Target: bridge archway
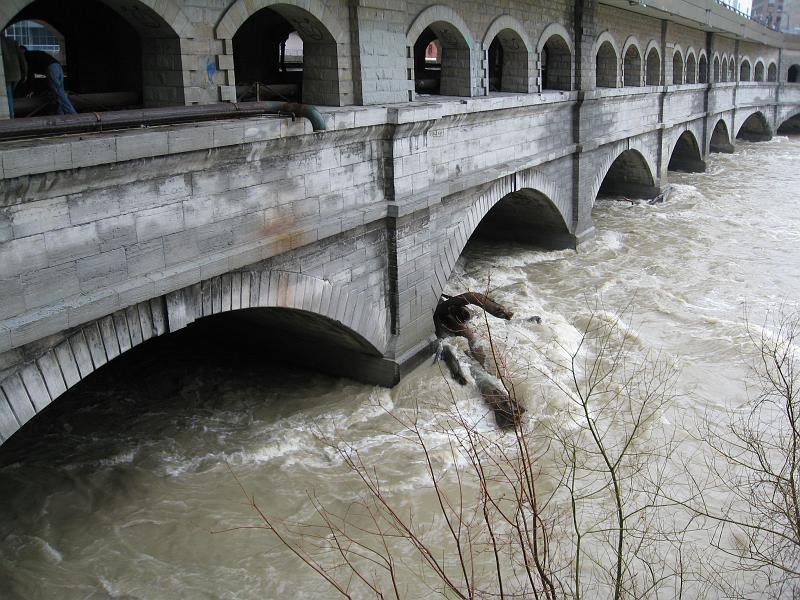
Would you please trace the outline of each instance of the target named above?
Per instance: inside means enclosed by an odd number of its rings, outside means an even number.
[[[760,111],[755,111],[742,121],[737,133],[736,138],[753,142],[764,141],[769,141],[772,137],[772,133],[768,122],[764,114]]]
[[[646,54],[646,85],[651,86],[656,86],[661,85],[661,54],[655,41],[651,41],[648,45],[648,48]]]
[[[721,71],[720,60],[719,56],[715,54],[713,60],[713,82],[718,83],[721,81]]]
[[[796,83],[800,82],[800,65],[794,64],[788,68],[787,75],[787,83]]]
[[[727,56],[724,56],[722,60],[721,67],[721,82],[728,82],[728,61]]]
[[[133,0],[123,3],[116,0],[84,0],[80,2],[59,0],[8,0],[0,5],[0,23],[4,30],[11,24],[23,21],[37,21],[47,24],[63,34],[66,49],[65,88],[73,94],[72,100],[76,110],[96,111],[114,107],[181,105],[185,103],[181,39],[192,35],[192,26],[174,0]],[[19,116],[24,116],[43,103],[19,100],[15,108]],[[45,91],[36,85],[31,90],[20,84],[17,89],[18,96]]]
[[[706,166],[702,158],[702,153],[696,137],[693,132],[687,129],[677,139],[672,149],[668,166],[668,170],[674,171],[693,172],[705,172]]]
[[[795,135],[800,133],[800,110],[796,110],[781,119],[779,127],[776,130],[778,134],[785,135]]]
[[[237,100],[249,100],[284,97],[312,104],[337,106],[348,103],[343,91],[343,59],[340,53],[344,39],[344,29],[318,0],[303,3],[294,0],[245,2],[238,0],[223,16],[216,30],[218,39],[231,39]]]
[[[679,85],[684,83],[684,60],[682,51],[680,46],[676,45],[672,57],[673,75],[673,79],[672,83],[675,85]]]
[[[607,30],[601,34],[595,43],[595,48],[594,52],[595,60],[595,87],[600,88],[616,88],[618,85],[618,75],[619,53],[615,40]]]
[[[637,87],[642,85],[642,55],[638,41],[634,36],[630,36],[626,41],[623,47],[623,85],[626,87]]]
[[[572,66],[574,50],[571,38],[566,29],[560,24],[554,23],[545,28],[537,45],[537,51],[540,58],[542,89],[559,90],[572,90]]]
[[[101,367],[148,340],[184,329],[192,323],[227,314],[226,326],[234,325],[250,337],[255,327],[282,332],[281,343],[288,338],[287,332],[300,337],[286,349],[302,351],[307,355],[313,344],[319,346],[321,354],[313,357],[311,365],[324,370],[341,370],[339,374],[357,378],[361,368],[364,380],[387,384],[394,378],[392,366],[382,359],[386,346],[386,317],[366,296],[320,279],[297,273],[267,271],[226,274],[127,308],[72,330],[60,343],[21,366],[0,382],[0,444],[6,440],[23,425],[69,389]],[[324,356],[326,349],[332,352],[334,363]]]
[[[746,57],[741,60],[739,75],[739,80],[743,82],[747,82],[751,80],[751,64],[750,59]]]
[[[592,191],[593,204],[599,196],[642,198],[652,198],[658,195],[661,190],[656,184],[654,174],[656,170],[654,163],[646,157],[641,148],[628,147],[620,152],[611,152],[608,158],[598,171]]]
[[[732,82],[736,81],[736,65],[735,56],[731,55],[728,61],[728,72],[727,76],[728,80]]]
[[[686,67],[686,76],[685,80],[687,84],[692,84],[696,83],[697,79],[697,64],[694,50],[690,48],[687,52]]]
[[[754,73],[753,80],[757,82],[763,82],[765,79],[765,68],[764,63],[760,58],[756,62],[754,69]]]
[[[406,40],[408,56],[413,57],[413,68],[411,72],[413,92],[409,92],[411,101],[414,93],[425,93],[450,96],[470,96],[477,95],[475,71],[476,67],[476,58],[473,53],[476,45],[468,27],[461,17],[448,7],[437,5],[423,10],[413,22],[407,33]],[[441,53],[437,60],[428,60],[429,48],[432,43],[436,44]]]
[[[509,15],[500,16],[490,25],[484,38],[483,46],[487,50],[489,91],[517,92],[528,93],[532,91],[531,78],[531,64],[533,52],[533,47],[521,23]]]
[[[710,138],[709,152],[734,153],[734,147],[731,142],[729,131],[725,119],[719,119],[715,125]]]
[[[709,82],[708,64],[708,60],[705,51],[701,51],[698,62],[698,83],[704,84]]]
[[[777,65],[772,61],[769,65],[767,72],[767,82],[777,82]]]

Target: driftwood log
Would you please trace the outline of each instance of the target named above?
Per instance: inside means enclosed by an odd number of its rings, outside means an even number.
[[[471,314],[466,307],[471,304],[479,307],[496,317],[510,320],[514,313],[482,293],[468,292],[456,296],[442,295],[434,314],[434,319],[437,336],[441,338],[452,336],[459,336],[467,339],[470,355],[480,366],[483,372],[475,378],[483,399],[494,411],[496,422],[501,429],[512,428],[518,425],[525,409],[501,387],[492,382],[486,372],[486,356],[469,321]],[[443,346],[441,356],[455,380],[464,385],[466,381],[457,359],[449,346]]]

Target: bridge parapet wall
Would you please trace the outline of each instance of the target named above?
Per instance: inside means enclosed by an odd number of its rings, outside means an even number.
[[[651,130],[659,124],[660,94],[657,87],[643,87],[641,88],[624,88],[609,90],[597,90],[586,93],[584,106],[581,112],[580,134],[582,143],[603,144],[633,136]]]
[[[772,84],[757,82],[746,82],[738,85],[736,93],[736,101],[737,107],[754,106],[761,106],[775,103],[778,86],[776,84]]]
[[[735,83],[720,83],[711,85],[709,92],[708,107],[709,113],[714,114],[731,110],[735,107],[734,98],[736,87]]]
[[[670,124],[683,122],[704,116],[705,112],[705,97],[707,86],[703,84],[693,84],[695,85],[673,86],[668,86],[668,92],[664,95],[663,122]]]

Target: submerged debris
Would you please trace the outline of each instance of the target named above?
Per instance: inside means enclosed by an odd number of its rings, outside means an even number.
[[[471,371],[484,400],[492,409],[498,426],[503,429],[513,428],[518,425],[525,409],[515,398],[511,397],[503,385],[502,381],[497,382],[487,371],[486,357],[473,328],[469,322],[471,315],[466,305],[476,305],[495,317],[510,320],[514,313],[485,295],[474,292],[469,292],[454,296],[443,294],[434,313],[434,319],[437,336],[443,338],[454,336],[464,337],[468,343],[467,355],[474,361]],[[441,344],[440,357],[445,363],[454,379],[463,386],[467,381],[452,347],[447,344]],[[540,323],[540,317],[533,317],[528,319]]]

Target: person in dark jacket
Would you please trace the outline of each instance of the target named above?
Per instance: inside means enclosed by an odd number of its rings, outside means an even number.
[[[46,77],[50,93],[55,97],[57,104],[57,114],[76,114],[76,111],[66,94],[64,87],[64,75],[63,70],[58,60],[48,53],[41,51],[28,51],[24,46],[20,46],[25,52],[25,57],[27,62],[29,77],[31,77],[35,74],[40,74]]]

